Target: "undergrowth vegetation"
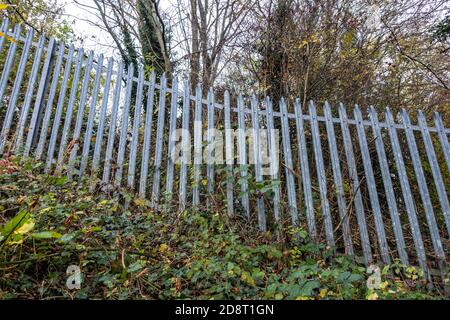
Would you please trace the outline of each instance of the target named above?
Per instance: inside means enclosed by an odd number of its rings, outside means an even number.
[[[42,175],[41,164],[14,158],[0,159],[0,299],[23,298],[58,299],[83,298],[118,299],[388,299],[444,298],[438,287],[430,288],[423,282],[420,269],[395,264],[381,268],[381,282],[376,289],[368,289],[366,280],[370,277],[365,266],[354,262],[345,256],[335,256],[324,246],[310,242],[305,231],[299,228],[284,230],[284,241],[276,241],[276,236],[269,234],[263,235],[248,227],[248,223],[241,217],[230,219],[225,213],[203,208],[186,210],[180,213],[169,207],[159,211],[152,210],[146,200],[138,199],[123,190],[113,197],[90,193],[87,182],[70,181],[64,176]],[[81,288],[72,290],[67,287],[67,268],[72,265],[78,266],[81,271]]]

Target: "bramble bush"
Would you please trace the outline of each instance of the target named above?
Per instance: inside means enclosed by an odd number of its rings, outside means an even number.
[[[73,299],[99,298],[104,299],[402,299],[443,298],[438,288],[428,289],[422,279],[420,270],[395,263],[382,269],[382,281],[378,289],[368,289],[366,283],[368,276],[365,266],[354,262],[346,256],[336,256],[326,247],[310,242],[305,231],[299,227],[285,230],[285,241],[276,241],[272,234],[263,235],[250,228],[242,217],[228,218],[225,213],[201,208],[178,212],[167,205],[164,210],[156,212],[151,209],[147,200],[135,198],[122,189],[113,197],[89,192],[87,182],[70,181],[64,176],[42,175],[41,163],[13,158],[0,159],[0,298]],[[67,277],[66,270],[71,264],[81,268],[81,289],[70,290],[66,285]]]

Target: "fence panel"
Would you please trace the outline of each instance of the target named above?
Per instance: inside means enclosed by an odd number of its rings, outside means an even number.
[[[261,232],[276,230],[279,236],[284,223],[282,199],[286,199],[287,218],[294,227],[306,227],[313,241],[319,241],[318,221],[323,217],[326,243],[333,248],[343,239],[344,253],[354,256],[363,255],[366,264],[372,263],[376,243],[383,263],[389,263],[398,256],[403,264],[417,263],[427,272],[434,261],[443,266],[448,253],[447,242],[450,235],[450,207],[447,188],[450,163],[449,128],[445,127],[440,114],[434,113],[434,127],[429,126],[422,110],[417,112],[417,124],[413,124],[408,113],[402,110],[401,121],[396,121],[390,109],[386,109],[384,122],[380,120],[374,107],[367,108],[369,119],[365,119],[359,106],[352,109],[353,119],[348,119],[346,108],[340,103],[337,117],[333,117],[333,109],[328,103],[324,104],[323,115],[318,115],[314,102],[309,102],[307,114],[303,114],[299,98],[293,101],[293,113],[288,113],[288,100],[272,101],[268,97],[232,95],[226,90],[223,96],[223,105],[215,101],[214,90],[210,87],[204,100],[201,85],[192,87],[186,79],[180,91],[175,75],[170,88],[165,74],[158,81],[155,72],[146,80],[143,64],[115,64],[112,58],[104,67],[104,57],[91,51],[86,55],[83,51],[40,35],[38,42],[33,42],[33,31],[29,30],[24,38],[20,36],[22,28],[18,25],[8,33],[9,20],[4,20],[0,29],[18,41],[9,42],[0,36],[0,54],[6,60],[0,75],[0,154],[15,153],[45,161],[45,172],[51,172],[57,146],[56,173],[90,178],[90,189],[95,192],[98,180],[97,175],[101,170],[102,191],[109,192],[123,188],[134,191],[138,179],[138,197],[149,199],[152,207],[156,209],[160,202],[162,178],[165,180],[165,194],[179,210],[185,210],[190,202],[194,207],[203,208],[203,197],[211,208],[213,197],[222,186],[226,186],[226,211],[229,216],[241,215],[250,222],[256,220]],[[262,158],[267,151],[270,160],[268,173]],[[181,149],[177,127],[178,120],[182,124]],[[341,158],[339,144],[342,140],[345,161]],[[390,252],[388,245],[395,242],[397,251]],[[179,197],[172,197],[177,180]],[[215,130],[225,129],[224,148],[221,134]],[[176,155],[181,155],[179,170],[175,163]],[[21,48],[20,60],[16,62],[17,48]],[[296,149],[299,155],[294,159],[292,152]],[[161,169],[162,164],[167,166],[163,176]],[[273,105],[279,105],[279,111],[274,111]],[[312,147],[306,144],[311,136]],[[401,193],[401,199],[396,198],[396,192]],[[191,151],[193,139],[193,166]],[[191,191],[192,201],[187,199]]]

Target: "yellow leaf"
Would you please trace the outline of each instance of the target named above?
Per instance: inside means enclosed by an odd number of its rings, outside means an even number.
[[[201,181],[203,186],[206,186],[208,181],[206,180],[208,179],[204,179]]]
[[[142,207],[146,205],[146,200],[142,198],[136,198],[138,199],[134,199],[134,201],[133,201],[136,206]]]
[[[26,222],[19,228],[14,231],[15,234],[24,234],[30,231],[34,228],[35,224],[34,221],[30,220],[29,220]]]
[[[17,40],[12,37],[11,37],[6,34],[2,32],[0,32],[0,38],[1,36],[5,37],[8,41],[15,42],[17,42]]]
[[[168,245],[166,244],[161,244],[159,247],[159,251],[162,253],[168,250]]]
[[[367,296],[367,300],[377,300],[378,298],[378,297],[377,293],[374,292],[372,293]]]
[[[19,239],[21,240],[13,241],[9,241],[8,244],[9,245],[22,244],[23,242],[23,238]]]
[[[296,300],[312,300],[312,298],[305,296],[300,296],[295,299]]]
[[[8,9],[7,8],[11,5],[5,4],[0,4],[0,10]]]
[[[321,289],[319,293],[319,296],[322,298],[326,297],[326,296],[328,292],[328,290],[326,289]]]

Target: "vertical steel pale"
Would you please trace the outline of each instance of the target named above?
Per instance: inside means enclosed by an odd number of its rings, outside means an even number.
[[[93,59],[94,55],[93,51],[90,51],[85,67],[83,82],[82,86],[81,91],[76,121],[71,143],[73,144],[70,152],[68,164],[68,177],[71,178],[73,174],[75,161],[79,147],[80,143],[81,132],[84,114],[85,106],[86,105],[89,86],[91,71],[93,63]]]
[[[280,224],[281,220],[280,207],[280,201],[281,187],[277,184],[279,181],[279,176],[278,172],[279,168],[279,150],[278,139],[279,135],[277,135],[274,126],[274,120],[272,102],[267,96],[265,100],[266,106],[266,115],[268,134],[268,138],[269,156],[271,161],[270,166],[271,180],[276,183],[273,187],[274,196],[273,199],[273,207],[275,222],[277,223],[277,227],[281,227]]]
[[[403,234],[400,218],[400,214],[397,205],[388,162],[385,150],[382,136],[377,114],[374,108],[371,106],[369,115],[371,120],[373,133],[379,162],[387,201],[392,224],[396,240],[397,248],[401,262],[405,265],[409,263],[408,259],[408,255],[406,251],[406,246]]]
[[[53,54],[53,50],[56,40],[52,37],[49,42],[47,49],[46,59],[45,59],[42,71],[41,72],[41,77],[38,88],[34,105],[32,116],[31,118],[27,136],[24,153],[24,156],[28,157],[34,135],[35,128],[40,125],[37,123],[40,111],[41,104],[43,99],[44,91],[46,87],[46,82],[48,79],[48,75],[51,62]],[[20,131],[20,136],[18,134],[18,138],[23,134],[23,128],[21,133]],[[42,51],[44,48],[44,40],[42,43]],[[24,122],[26,119],[26,115],[24,114]]]
[[[64,156],[66,152],[67,140],[69,135],[70,127],[72,123],[72,119],[73,111],[78,90],[78,86],[80,74],[83,62],[84,56],[84,50],[79,48],[78,55],[76,65],[72,82],[72,86],[70,94],[69,101],[66,112],[63,130],[60,142],[60,146],[58,154],[57,167],[57,172],[61,172],[63,165]]]
[[[111,165],[117,125],[118,112],[122,86],[124,66],[122,60],[119,64],[115,81],[116,81],[114,90],[114,94],[111,112],[111,116],[107,141],[107,145],[105,155],[105,160],[103,174],[102,178],[102,182],[105,187],[109,184],[111,169]]]
[[[71,72],[72,62],[75,48],[71,44],[67,58],[59,96],[52,128],[47,155],[45,171],[49,172],[53,162],[53,157],[59,130],[61,117],[62,115],[67,86]]]
[[[38,76],[39,70],[44,49],[45,41],[45,36],[42,35],[39,40],[31,73],[27,87],[27,90],[25,96],[24,104],[23,104],[16,131],[15,138],[15,143],[14,150],[18,151],[22,147],[23,137],[25,127],[34,93],[35,84]],[[36,120],[38,110],[34,110],[32,120],[30,121],[35,122]],[[28,156],[29,148],[25,148],[24,156]],[[46,64],[46,68],[50,64],[50,59],[47,59]],[[50,53],[47,57],[50,57]]]
[[[194,164],[193,199],[193,205],[195,206],[199,205],[200,201],[200,182],[202,159],[202,89],[200,84],[197,84],[196,89],[194,117]]]
[[[398,174],[403,196],[405,206],[408,217],[419,264],[422,269],[426,270],[428,269],[423,241],[419,225],[414,199],[411,190],[402,152],[395,125],[393,116],[389,108],[386,108],[386,122],[388,126],[389,134],[397,169],[397,174]]]
[[[261,155],[261,150],[262,146],[261,139],[260,128],[259,121],[260,123],[259,114],[260,114],[259,107],[259,102],[254,93],[251,99],[252,123],[253,127],[252,130],[254,163],[255,171],[255,180],[256,184],[262,184],[263,182],[262,170]],[[256,197],[258,216],[258,222],[260,230],[264,233],[266,232],[266,218],[264,200],[264,195],[259,189]]]
[[[143,199],[146,195],[146,191],[148,175],[148,169],[150,158],[151,141],[152,135],[153,117],[155,88],[156,80],[156,75],[153,71],[150,78],[150,86],[148,91],[146,113],[144,135],[144,143],[142,153],[141,171],[140,175],[139,196]]]
[[[138,76],[138,80],[135,105],[133,120],[132,134],[130,148],[130,157],[128,169],[127,182],[127,187],[134,191],[135,180],[135,176],[137,156],[139,137],[139,129],[141,122],[141,113],[143,96],[144,74],[144,67],[141,65],[139,69]]]
[[[214,129],[215,131],[215,102],[214,93],[211,87],[208,92],[207,103],[207,125],[206,140],[209,150],[207,157],[208,157],[206,166],[207,172],[206,171],[207,181],[207,191],[210,195],[214,190],[214,166],[216,159],[211,156],[213,152],[216,157],[215,150],[216,139]]]
[[[93,191],[97,183],[97,174],[100,169],[99,167],[100,157],[102,147],[106,118],[109,96],[113,66],[114,66],[114,60],[111,58],[109,58],[107,67],[107,71],[104,88],[103,87],[102,101],[95,140],[95,144],[92,162],[90,182],[90,189]]]
[[[242,95],[238,95],[238,134],[238,155],[240,176],[239,183],[241,187],[241,202],[244,209],[246,217],[249,218],[250,216],[250,208],[248,190],[248,173],[247,162],[246,139],[246,129],[244,115],[244,101]]]
[[[326,127],[328,142],[330,153],[336,197],[337,197],[339,215],[342,228],[346,254],[354,255],[354,250],[352,240],[348,214],[343,185],[339,155],[337,147],[337,142],[334,128],[334,124],[332,121],[332,117],[330,105],[326,101],[324,107],[324,112]]]
[[[410,119],[405,109],[402,109],[402,119],[407,140],[408,147],[410,152],[411,158],[416,176],[420,194],[429,230],[431,235],[432,243],[436,255],[440,260],[445,260],[445,256],[443,246],[440,238],[439,231],[434,213],[433,206],[429,192],[419,153],[413,131],[412,132]]]
[[[4,44],[6,37],[7,32],[8,30],[9,24],[9,20],[10,19],[6,18],[5,19],[4,18],[0,27],[1,32],[5,35],[4,36],[0,36],[0,53],[3,49]]]
[[[449,200],[439,165],[430,135],[426,120],[424,115],[420,109],[418,112],[418,120],[427,155],[430,165],[433,177],[436,187],[443,214],[447,229],[447,233],[450,238],[450,207]]]
[[[54,71],[50,90],[43,119],[40,133],[39,138],[38,145],[35,152],[35,159],[40,160],[44,151],[45,145],[47,141],[48,129],[50,122],[52,113],[52,109],[55,96],[60,77],[60,73],[63,61],[65,50],[65,44],[61,42],[58,49],[58,53],[57,60]]]
[[[326,238],[328,246],[335,247],[335,242],[329,201],[328,197],[327,182],[324,163],[322,151],[321,141],[318,122],[317,117],[316,107],[312,101],[310,101],[309,106],[309,112],[311,119],[311,126],[313,146],[316,166],[317,172],[317,176],[319,184],[319,189],[321,197],[321,205],[324,218],[325,230]]]
[[[96,112],[100,83],[103,71],[103,63],[104,57],[102,53],[98,58],[97,63],[96,74],[92,93],[90,106],[89,110],[88,119],[86,126],[83,144],[82,154],[79,173],[80,176],[83,175],[87,167],[91,143],[94,124],[94,119]]]
[[[370,264],[373,260],[368,229],[363,206],[360,188],[360,183],[357,170],[349,126],[349,122],[346,111],[343,104],[339,104],[339,110],[341,129],[343,137],[344,146],[349,173],[352,184],[353,200],[354,207],[356,214],[359,230],[361,240],[361,244],[365,261],[366,264]]]
[[[167,156],[166,185],[165,191],[168,200],[172,198],[173,187],[174,175],[174,164],[175,138],[177,117],[178,101],[178,82],[175,75],[172,86],[171,104],[170,107],[170,115],[168,133]]]
[[[189,122],[190,100],[189,81],[184,81],[183,103],[182,116],[182,145],[181,147],[182,155],[180,158],[181,162],[180,173],[179,191],[180,197],[180,203],[179,210],[182,211],[186,208],[186,197],[187,175],[188,165],[191,159],[191,141],[189,133]]]
[[[227,204],[227,211],[229,216],[233,216],[234,212],[233,187],[233,179],[234,181],[233,172],[234,157],[233,150],[233,146],[234,142],[232,129],[231,124],[230,96],[229,92],[225,90],[224,97],[224,118],[225,140],[226,166],[226,174]]]
[[[123,171],[124,167],[125,153],[127,141],[128,127],[131,98],[132,91],[134,84],[134,66],[132,63],[128,65],[128,70],[126,84],[126,90],[124,103],[123,105],[120,132],[119,145],[117,155],[116,167],[115,176],[115,181],[114,186],[117,188],[121,186],[122,182]]]
[[[13,63],[15,59],[15,55],[19,41],[18,40],[20,36],[21,30],[21,25],[16,25],[14,29],[13,39],[18,39],[14,42],[12,42],[9,48],[5,63],[4,64],[0,80],[0,102],[4,101],[3,100],[3,96],[8,83],[9,76]]]
[[[166,104],[166,90],[167,80],[164,74],[161,78],[159,101],[157,127],[155,152],[154,167],[153,179],[152,198],[152,207],[154,208],[158,205],[159,201],[160,192],[161,166],[163,147],[164,131],[165,118]]]
[[[304,123],[301,104],[299,99],[297,99],[294,105],[294,109],[296,120],[297,137],[298,145],[298,155],[300,163],[300,167],[301,173],[304,198],[306,209],[306,215],[309,233],[310,237],[314,240],[317,240],[317,233],[314,210],[311,179],[309,166],[308,153],[305,135]]]
[[[391,260],[389,253],[389,248],[387,242],[384,225],[376,185],[375,177],[373,171],[372,163],[366,137],[365,129],[362,123],[362,115],[358,106],[355,106],[354,113],[359,140],[365,175],[369,192],[369,197],[372,209],[372,213],[374,217],[377,236],[381,256],[384,263],[389,264]]]
[[[33,35],[34,34],[32,30],[29,30],[25,41],[19,65],[11,95],[8,105],[6,114],[4,120],[0,137],[0,154],[3,154],[4,147],[8,137],[9,131],[11,127],[15,109],[20,92],[20,87],[21,87],[26,68],[26,66],[30,52],[30,48],[32,43]],[[2,41],[5,37],[1,37]],[[0,105],[2,102],[0,100]]]

